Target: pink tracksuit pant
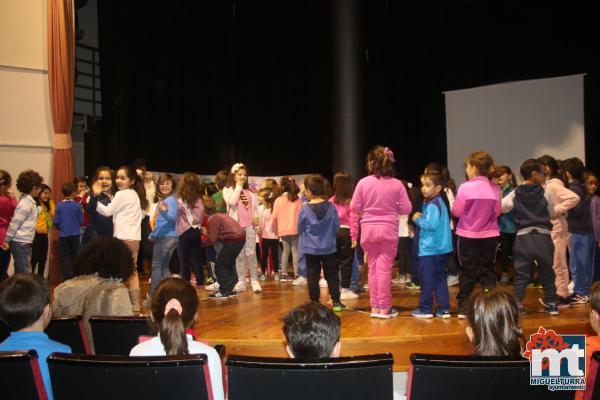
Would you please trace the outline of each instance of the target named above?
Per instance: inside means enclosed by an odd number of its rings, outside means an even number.
[[[553,268],[556,276],[555,281],[557,295],[564,298],[568,297],[569,271],[566,254],[567,254],[567,247],[568,235],[566,221],[560,221],[565,218],[560,216],[560,218],[552,220],[553,226],[551,233],[551,237],[554,244],[554,251]]]
[[[378,308],[388,308],[392,306],[391,285],[393,261],[396,255],[398,242],[397,233],[397,226],[385,224],[363,224],[361,227],[361,247],[367,254],[368,270],[368,281],[371,307]]]

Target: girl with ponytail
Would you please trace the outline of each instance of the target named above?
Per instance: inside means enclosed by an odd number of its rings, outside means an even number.
[[[218,400],[224,399],[221,370],[221,361],[215,349],[203,343],[194,340],[192,335],[186,333],[187,329],[192,328],[197,316],[199,302],[196,291],[187,281],[177,278],[166,278],[159,283],[152,297],[151,307],[150,324],[159,335],[135,346],[130,352],[130,356],[154,356],[194,354],[207,354],[213,399]]]

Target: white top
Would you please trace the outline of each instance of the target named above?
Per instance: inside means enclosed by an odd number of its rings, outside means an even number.
[[[141,222],[144,216],[138,195],[133,189],[126,189],[117,191],[111,202],[107,205],[98,202],[96,211],[100,214],[107,217],[112,215],[113,219],[113,236],[123,240],[141,240]]]
[[[188,348],[190,354],[203,354],[207,355],[210,378],[213,395],[213,400],[223,400],[224,398],[221,361],[218,354],[214,348],[200,342],[194,341],[191,335],[187,334]],[[162,356],[167,355],[161,342],[158,336],[141,343],[131,349],[130,356]]]

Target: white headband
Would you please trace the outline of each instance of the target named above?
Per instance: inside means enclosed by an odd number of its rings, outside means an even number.
[[[231,173],[234,174],[240,169],[243,168],[245,168],[245,165],[242,163],[237,163],[233,165],[231,169]]]

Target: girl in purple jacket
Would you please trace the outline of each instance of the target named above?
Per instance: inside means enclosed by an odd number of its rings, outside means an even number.
[[[468,300],[477,282],[477,270],[479,273],[483,290],[496,287],[496,275],[494,271],[495,258],[499,236],[498,217],[503,213],[499,186],[489,180],[495,175],[494,161],[487,152],[480,151],[471,154],[466,160],[466,173],[469,180],[459,187],[452,210],[452,214],[459,219],[456,229],[458,240],[457,248],[460,264],[459,292],[457,296],[458,308],[458,318],[464,319],[467,315],[466,308]]]
[[[361,226],[361,246],[367,254],[367,261],[369,266],[368,280],[371,308],[371,317],[386,319],[397,316],[397,311],[392,308],[391,290],[392,266],[397,251],[399,215],[408,215],[411,211],[412,207],[403,184],[400,180],[393,178],[394,174],[393,162],[395,162],[392,151],[388,147],[376,146],[367,154],[367,168],[369,175],[358,182],[350,204],[350,216],[352,247],[356,247],[359,217]]]

